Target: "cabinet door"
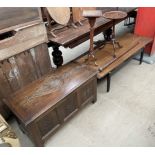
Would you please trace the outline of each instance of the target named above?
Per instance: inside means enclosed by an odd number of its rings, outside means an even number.
[[[62,101],[61,102],[57,108],[59,116],[63,123],[64,120],[65,121],[77,111],[77,106],[78,108],[77,103],[77,96],[76,92],[74,92],[70,94]]]

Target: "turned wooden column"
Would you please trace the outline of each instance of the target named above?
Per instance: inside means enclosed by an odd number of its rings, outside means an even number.
[[[59,48],[59,45],[56,45],[50,42],[48,43],[48,47],[52,47],[53,49],[52,55],[53,57],[53,62],[56,66],[57,68],[61,66],[62,66],[63,62],[63,58],[62,53]]]
[[[115,34],[115,28],[116,20],[125,18],[127,15],[127,13],[122,11],[108,11],[110,12],[105,12],[103,15],[104,18],[112,20],[113,24],[112,29],[112,35],[111,39],[109,36],[108,40],[105,40],[105,44],[109,43],[113,45],[113,55],[114,59],[116,56],[116,52],[115,54],[116,49],[116,45],[117,45],[119,49],[120,48],[122,47],[116,39]]]
[[[89,64],[91,62],[89,61],[94,61],[94,64],[97,65],[94,51],[94,44],[93,46],[94,42],[93,40],[94,34],[94,26],[96,21],[96,17],[97,18],[102,16],[102,11],[98,10],[88,10],[86,11],[87,10],[83,11],[83,16],[88,19],[88,20],[90,27],[90,46],[88,55],[88,59],[87,60]]]

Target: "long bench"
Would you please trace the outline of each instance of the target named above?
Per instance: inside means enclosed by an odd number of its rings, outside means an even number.
[[[116,50],[116,58],[114,58],[112,53],[113,49],[112,45],[106,45],[105,47],[96,50],[96,54],[95,54],[97,61],[96,59],[97,66],[90,64],[91,67],[95,69],[98,73],[97,74],[97,78],[100,79],[106,76],[107,78],[107,92],[109,92],[110,88],[111,74],[113,70],[114,70],[121,65],[127,60],[129,59],[139,52],[141,52],[140,63],[141,64],[143,59],[143,55],[145,46],[153,41],[151,38],[144,37],[136,35],[129,33],[126,34],[119,38],[118,39],[120,43],[123,47],[121,48]],[[87,57],[88,56],[84,56],[80,58],[77,61],[83,64],[84,63],[86,63],[85,60]]]
[[[6,9],[0,9],[1,12],[5,13],[2,19],[2,23],[0,27],[0,99],[0,113],[7,119],[12,113],[15,115],[20,126],[23,131],[28,134],[36,146],[43,146],[45,142],[49,137],[52,134],[87,103],[90,102],[95,102],[97,98],[97,85],[96,70],[93,69],[86,65],[75,63],[70,63],[62,67],[55,71],[52,67],[47,44],[48,40],[45,26],[41,19],[40,8],[24,8],[24,10],[19,8],[8,8]],[[17,18],[20,14],[22,15],[21,20]],[[13,19],[12,13],[17,15]],[[30,17],[33,15],[32,20]]]
[[[37,24],[26,27],[21,28],[17,31],[15,35],[9,38],[6,38],[0,41],[0,112],[3,116],[7,118],[10,114],[10,110],[16,117],[19,124],[21,128],[32,140],[37,146],[43,146],[46,140],[74,114],[82,108],[86,103],[91,102],[95,102],[97,98],[97,84],[96,71],[88,66],[82,64],[74,63],[70,63],[55,71],[51,66],[51,62],[48,50],[47,43],[47,36],[45,26],[42,22],[37,23]]]
[[[87,103],[96,102],[97,96],[97,84],[96,71],[88,66],[87,65],[83,65],[76,63],[70,63],[61,67],[55,71],[48,72],[48,74],[26,86],[8,97],[3,99],[6,104],[16,116],[19,123],[24,132],[29,136],[36,146],[44,146],[44,144],[53,133],[58,129],[70,118],[77,112]]]

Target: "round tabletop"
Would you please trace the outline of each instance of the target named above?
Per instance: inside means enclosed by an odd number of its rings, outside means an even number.
[[[102,11],[100,10],[84,10],[82,15],[84,16],[82,17],[89,18],[94,17],[95,18],[102,17]]]
[[[105,12],[103,15],[104,18],[109,19],[113,19],[111,20],[117,19],[121,19],[126,17],[127,15],[127,13],[122,11],[107,11],[109,12]]]
[[[70,8],[68,7],[47,7],[47,10],[52,19],[57,23],[61,25],[67,25],[68,21],[69,23],[70,17]]]

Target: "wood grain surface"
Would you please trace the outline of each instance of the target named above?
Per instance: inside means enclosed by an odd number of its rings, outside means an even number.
[[[72,11],[73,21],[75,23],[80,22],[85,19],[82,15],[82,14],[84,10],[96,10],[96,7],[72,7]]]
[[[65,66],[59,69],[53,73],[49,73],[48,75],[37,80],[31,84],[26,86],[22,89],[10,95],[10,97],[7,103],[10,108],[17,114],[20,115],[20,119],[26,124],[30,122],[35,119],[44,112],[51,107],[54,107],[58,101],[66,96],[77,87],[91,77],[92,77],[96,74],[96,70],[94,73],[94,70],[89,68],[89,67],[81,65],[79,67],[78,63],[72,63],[70,64]],[[36,91],[41,88],[45,90],[46,87],[43,87],[43,85],[49,86],[48,87],[52,90],[48,93],[44,95],[40,94],[40,96],[36,95]],[[55,85],[58,81],[58,85],[55,86]],[[26,100],[31,97],[31,100]],[[32,97],[30,96],[34,96],[34,100]]]
[[[41,22],[42,21],[41,12],[40,8],[34,7],[0,7],[0,34],[8,31],[13,30],[20,27],[27,26],[32,24],[36,24]]]
[[[29,49],[45,42],[47,42],[47,34],[45,26],[42,22],[41,24],[34,25],[26,28],[23,28],[16,32],[15,35],[9,38],[6,38],[2,40],[0,40],[0,61],[1,61],[17,54]]]
[[[153,40],[150,38],[143,37],[128,33],[123,36],[119,38],[118,39],[118,40],[122,46],[123,47],[119,49],[116,49],[116,58],[113,58],[113,54],[112,53],[113,49],[112,45],[107,44],[106,46],[101,49],[97,49],[95,55],[97,60],[96,61],[98,65],[99,66],[89,65],[97,71],[99,71],[98,72],[97,76],[99,80],[100,79],[102,78],[108,73],[119,66],[120,65],[126,60],[128,59],[138,52],[139,52],[139,50],[143,48]],[[84,63],[87,56],[85,56],[76,61],[79,61],[77,62]]]
[[[96,71],[88,66],[77,63],[72,62],[48,74],[26,86],[8,97],[4,101],[12,111],[17,117],[23,128],[30,137],[36,146],[43,146],[45,141],[53,134],[55,133],[57,129],[61,126],[77,112],[83,107],[86,103],[95,102],[97,98],[97,84]]]
[[[47,44],[45,43],[40,45],[39,45],[29,50],[27,50],[15,56],[13,56],[0,62],[0,101],[1,107],[3,107],[3,99],[7,98],[8,96],[32,82],[48,73],[51,69],[51,63],[48,51]],[[0,112],[1,112],[3,116],[8,117],[7,113],[9,112],[7,110],[6,113],[4,108],[1,108],[0,107]]]
[[[57,23],[61,25],[67,25],[68,21],[69,23],[70,17],[70,8],[68,7],[47,7],[47,10],[51,18]]]

